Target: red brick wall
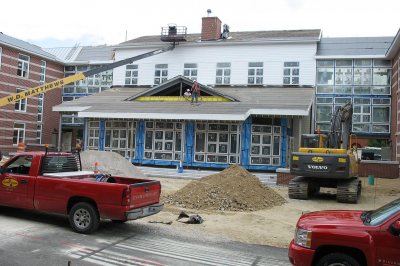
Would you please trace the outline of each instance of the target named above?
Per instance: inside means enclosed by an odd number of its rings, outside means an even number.
[[[295,176],[290,174],[290,173],[277,172],[277,177],[276,184],[279,185],[288,185],[291,179],[292,180]]]
[[[391,130],[392,152],[392,160],[400,161],[400,122],[398,118],[399,117],[398,112],[400,109],[400,96],[399,98],[400,89],[400,48],[396,56],[392,60],[392,76],[391,80],[392,84],[391,93],[392,97],[391,116]]]
[[[361,162],[359,165],[359,176],[363,176],[365,177],[371,175],[375,177],[384,178],[398,178],[399,176],[399,163],[397,162],[389,162],[385,163],[385,161],[368,161],[366,160]]]
[[[21,88],[28,89],[39,85],[41,60],[45,60],[47,64],[46,69],[46,82],[58,79],[63,77],[63,65],[57,62],[53,62],[35,55],[20,51],[17,48],[5,46],[1,44],[2,49],[0,73],[0,98],[8,96],[12,93],[16,93],[16,88]],[[38,100],[37,95],[27,99],[27,108],[26,112],[20,112],[14,110],[15,103],[0,107],[0,150],[5,154],[11,152],[15,152],[17,147],[12,144],[14,122],[20,122],[25,124],[25,144],[36,143],[37,118]],[[43,120],[43,143],[50,143],[51,135],[51,131],[54,127],[58,129],[59,118],[57,114],[51,111],[52,106],[61,103],[61,89],[56,89],[45,94]],[[29,69],[29,74],[26,79],[17,75],[18,57],[20,53],[25,55],[30,56]]]
[[[212,40],[216,40],[220,39],[221,33],[221,20],[217,17],[203,17],[202,20],[202,25],[201,40],[203,41]]]

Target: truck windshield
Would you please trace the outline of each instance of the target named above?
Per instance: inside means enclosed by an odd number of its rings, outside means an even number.
[[[397,199],[369,213],[368,218],[364,221],[370,225],[378,225],[380,224],[395,214],[400,211],[400,199]]]

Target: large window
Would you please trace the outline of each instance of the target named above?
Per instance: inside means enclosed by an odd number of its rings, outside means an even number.
[[[197,80],[198,71],[198,67],[196,63],[185,63],[184,65],[184,69],[183,74],[184,76],[193,80]]]
[[[74,83],[65,85],[63,91],[63,96],[74,96],[69,94],[80,94],[80,96],[85,96],[89,94],[97,93],[109,89],[112,84],[113,74],[112,70],[108,70],[98,74],[90,76],[86,79],[78,81]],[[75,74],[79,72],[83,72],[95,68],[102,66],[96,65],[90,65],[92,66],[84,65],[78,66],[65,66],[65,76],[67,77]]]
[[[138,65],[128,65],[126,66],[125,79],[125,85],[137,85],[138,83]]]
[[[182,160],[183,143],[182,140],[182,123],[178,122],[148,121],[145,124],[145,145],[144,158],[147,159],[161,160],[178,161]]]
[[[257,85],[263,84],[263,62],[250,62],[248,66],[248,84],[259,84]]]
[[[26,112],[27,106],[27,98],[20,100],[15,102],[15,110],[17,111]],[[24,89],[18,88],[16,89],[16,93],[20,93],[20,92],[24,91]]]
[[[340,106],[348,102],[353,102],[353,110],[352,131],[356,133],[366,133],[389,134],[390,125],[390,117],[387,112],[390,112],[390,105],[391,83],[390,78],[391,72],[390,65],[390,61],[378,59],[338,59],[334,60],[317,60],[316,97],[315,126],[324,131],[329,131],[330,119],[333,112]]]
[[[113,120],[114,121],[106,121],[105,138],[105,151],[111,151],[116,152],[120,154],[125,157],[134,157],[135,153],[135,141],[136,123],[132,124],[133,122]],[[130,153],[132,149],[132,154]]]
[[[217,63],[216,74],[216,84],[220,85],[223,84],[230,84],[231,70],[231,63]]]
[[[25,141],[25,124],[23,123],[14,123],[13,138],[13,143],[14,145],[18,145],[20,143],[24,143]]]
[[[29,65],[30,57],[22,54],[19,54],[18,65],[17,71],[17,75],[26,78],[28,78],[29,72]]]
[[[234,164],[239,163],[240,143],[240,128],[238,124],[230,123],[196,123],[195,142],[195,162]]]
[[[160,84],[166,81],[167,81],[168,77],[168,64],[156,64],[155,67],[154,83],[155,85]]]
[[[300,70],[299,66],[299,62],[284,62],[283,75],[283,84],[288,85],[298,85],[299,83],[299,70]]]
[[[281,134],[281,128],[279,124],[279,119],[274,119],[277,120],[272,123],[272,119],[265,119],[265,123],[261,124],[252,124],[251,137],[250,164],[254,165],[272,165],[279,166],[281,162],[280,161]]]

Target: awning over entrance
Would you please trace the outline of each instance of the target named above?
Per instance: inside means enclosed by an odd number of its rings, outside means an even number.
[[[123,118],[132,119],[205,120],[244,121],[248,117],[253,115],[276,116],[308,116],[314,99],[314,88],[310,87],[257,87],[235,86],[211,88],[207,86],[204,92],[207,96],[224,98],[228,101],[202,101],[200,96],[198,104],[191,104],[191,99],[180,95],[177,91],[175,81],[175,87],[169,87],[162,83],[163,91],[158,86],[154,88],[155,94],[143,102],[143,95],[151,95],[151,88],[147,87],[125,88],[115,88],[90,96],[85,97],[53,107],[53,111],[78,113],[78,117],[93,118]],[[182,97],[178,101],[174,101],[172,97]],[[154,95],[155,101],[151,100]],[[171,93],[167,93],[170,88]]]

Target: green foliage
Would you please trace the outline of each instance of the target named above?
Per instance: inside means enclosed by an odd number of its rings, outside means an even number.
[[[388,140],[384,139],[369,139],[368,142],[368,146],[371,147],[384,147],[388,146]]]

